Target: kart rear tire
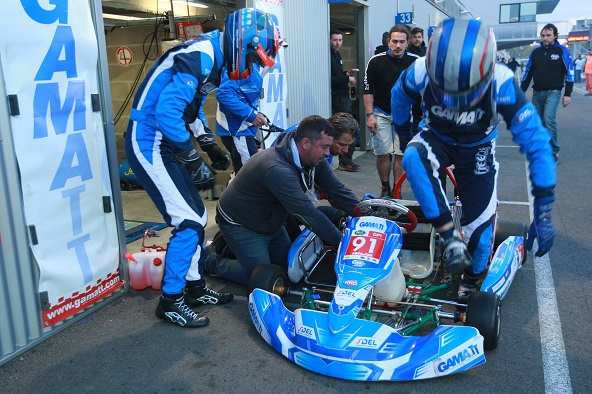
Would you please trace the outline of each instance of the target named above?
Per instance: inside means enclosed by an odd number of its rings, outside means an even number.
[[[254,289],[258,288],[281,296],[283,295],[283,290],[288,283],[287,274],[281,267],[273,264],[261,264],[256,267],[252,273],[249,280],[248,287],[249,295]]]
[[[467,305],[466,316],[466,325],[474,327],[478,329],[480,333],[484,338],[484,348],[487,350],[492,350],[496,348],[498,344],[500,334],[501,316],[501,300],[499,296],[494,293],[477,291],[471,294]]]
[[[509,221],[497,220],[496,231],[494,243],[494,251],[497,250],[498,246],[505,241],[508,237],[513,236],[521,236],[526,240],[528,229],[526,225],[521,222]]]

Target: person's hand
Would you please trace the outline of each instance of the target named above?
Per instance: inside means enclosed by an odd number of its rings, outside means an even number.
[[[538,237],[538,249],[534,256],[540,257],[546,254],[552,248],[554,237],[554,233],[551,216],[552,204],[554,197],[549,197],[535,198],[534,201],[533,214],[534,218],[529,230],[527,242],[526,246],[527,250],[532,250],[534,239]]]
[[[203,191],[214,188],[216,183],[215,178],[216,172],[208,165],[205,162],[198,153],[197,148],[192,147],[175,155],[175,159],[184,164],[189,173],[190,177],[192,181],[199,191]]]
[[[375,135],[378,129],[378,123],[373,114],[367,117],[367,127],[371,134],[374,135]]]
[[[262,113],[258,113],[256,117],[252,122],[252,123],[254,126],[259,128],[260,127],[268,125],[267,117]]]
[[[350,76],[348,77],[353,77],[358,71],[359,73],[359,69],[354,69],[356,68],[352,69],[351,69],[346,72],[346,75]]]
[[[349,84],[354,85],[356,83],[356,79],[352,76],[350,76],[349,79]]]
[[[571,102],[571,97],[567,96],[563,96],[562,101],[562,106],[564,107],[568,106]]]
[[[208,156],[212,163],[212,167],[217,170],[223,171],[227,169],[230,165],[230,158],[228,154],[219,147],[214,136],[209,133],[199,135],[196,139],[200,147]]]

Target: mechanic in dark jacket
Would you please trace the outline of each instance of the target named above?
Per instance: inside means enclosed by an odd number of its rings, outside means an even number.
[[[556,26],[552,24],[546,24],[540,32],[541,40],[540,47],[533,50],[528,60],[521,84],[522,91],[526,92],[531,81],[534,80],[532,102],[543,121],[544,126],[551,132],[551,143],[553,155],[556,162],[558,161],[558,155],[560,148],[558,140],[556,116],[562,90],[565,83],[565,90],[562,100],[562,106],[565,107],[570,104],[574,78],[574,69],[571,55],[569,49],[557,42],[558,32]]]
[[[316,199],[314,191],[315,184],[325,192],[333,203],[350,215],[354,214],[355,207],[359,201],[355,194],[338,179],[325,159],[333,142],[334,128],[327,120],[319,116],[309,116],[301,121],[296,131],[281,134],[274,147],[262,151],[252,157],[221,195],[217,207],[217,220],[221,233],[238,260],[226,259],[214,254],[209,255],[204,264],[205,270],[223,278],[246,285],[253,270],[260,264],[275,264],[287,270],[287,256],[291,242],[284,225],[289,212],[329,244],[338,247],[342,234],[328,218],[317,209],[309,197]]]

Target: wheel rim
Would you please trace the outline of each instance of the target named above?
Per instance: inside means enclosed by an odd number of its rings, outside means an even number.
[[[277,278],[273,284],[273,285],[272,289],[274,294],[281,295],[284,287],[284,282],[283,278],[279,277],[281,278]]]

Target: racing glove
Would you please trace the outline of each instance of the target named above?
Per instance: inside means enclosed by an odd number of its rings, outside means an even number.
[[[199,191],[203,191],[214,188],[216,183],[215,178],[216,173],[201,157],[194,146],[175,155],[175,159],[184,164],[189,172],[192,181]]]
[[[550,196],[548,197],[535,197],[534,201],[533,214],[534,218],[528,233],[527,246],[526,244],[527,250],[532,250],[534,239],[538,237],[538,249],[534,256],[540,257],[546,254],[552,248],[554,237],[554,233],[551,216],[552,204],[554,200],[554,196]]]
[[[212,134],[203,134],[195,138],[197,141],[200,147],[208,156],[212,163],[212,167],[216,170],[224,171],[229,167],[230,163],[230,158],[228,154],[221,149],[218,145],[215,138]]]

